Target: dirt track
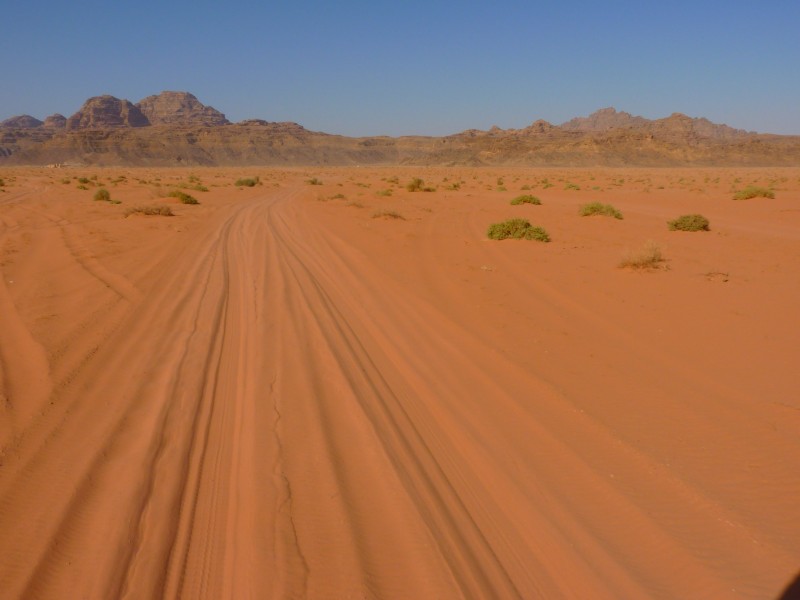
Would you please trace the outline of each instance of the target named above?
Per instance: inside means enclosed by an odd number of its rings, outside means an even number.
[[[482,242],[488,212],[461,204],[396,223],[365,217],[354,209],[314,201],[301,178],[276,188],[248,190],[176,225],[150,217],[107,218],[58,204],[57,188],[37,178],[0,196],[2,279],[0,288],[0,545],[0,596],[7,598],[263,598],[762,597],[776,594],[800,568],[800,419],[796,306],[799,238],[794,212],[758,220],[741,218],[741,204],[716,220],[739,245],[726,250],[724,238],[680,237],[672,272],[643,275],[595,268],[591,262],[566,270],[570,244],[535,257],[538,246]],[[706,252],[745,271],[733,293],[708,277],[682,276],[680,259]],[[624,225],[576,220],[575,236],[591,247],[600,239],[587,228]],[[630,201],[628,222],[675,210]],[[752,249],[768,254],[770,268],[761,271]],[[425,211],[419,194],[408,211]],[[686,340],[700,323],[705,335]],[[607,260],[600,250],[585,260]]]

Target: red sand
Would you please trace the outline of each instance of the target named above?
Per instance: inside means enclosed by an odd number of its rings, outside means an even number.
[[[361,598],[623,598],[776,597],[800,566],[800,169],[582,170],[396,169],[0,169],[0,464],[0,595],[4,598]],[[489,223],[520,216],[548,229],[553,242],[488,241]],[[651,239],[660,244],[667,262],[645,273],[617,267],[624,253]],[[668,232],[665,221],[685,213],[701,213],[711,220],[711,233]],[[164,191],[195,174],[210,191],[189,191],[201,205],[177,205]],[[97,202],[71,178],[94,174],[122,204]],[[615,205],[626,218],[578,217],[578,206],[594,200]],[[733,201],[733,191],[750,184],[775,187],[776,198]],[[170,204],[176,217],[122,215],[138,204]],[[438,191],[409,193],[402,186],[417,175]],[[538,195],[543,205],[508,205],[520,192]],[[255,174],[263,185],[237,190],[234,180]],[[373,218],[381,211],[395,211],[401,218]]]

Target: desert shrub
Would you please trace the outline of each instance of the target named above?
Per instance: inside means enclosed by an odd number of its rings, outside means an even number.
[[[91,181],[87,178],[85,177],[82,177],[78,178],[78,183],[83,184],[87,184]]]
[[[734,194],[734,200],[743,200],[760,197],[767,198],[774,198],[775,196],[774,192],[768,188],[750,185],[738,191]]]
[[[596,215],[609,216],[618,219],[623,219],[623,216],[621,212],[610,204],[603,204],[599,202],[591,202],[580,207],[579,212],[580,216],[589,216]]]
[[[399,184],[399,179],[397,176],[393,176],[386,179],[387,184],[388,183],[395,184]]]
[[[5,186],[5,182],[1,177],[0,179],[0,187],[4,187]],[[69,180],[66,181],[69,183]]]
[[[179,190],[173,190],[169,192],[168,196],[176,198],[183,204],[197,205],[199,202],[196,198]]]
[[[169,206],[165,205],[154,205],[152,206],[140,206],[128,208],[123,215],[127,217],[135,214],[161,216],[174,216],[174,214]]]
[[[488,228],[487,235],[490,239],[498,240],[509,239],[522,239],[549,242],[550,238],[546,231],[540,227],[532,226],[528,220],[516,218],[507,220],[503,222],[493,224]]]
[[[405,217],[395,211],[385,210],[383,211],[378,211],[372,214],[372,218],[383,218],[392,219],[405,220]]]
[[[541,201],[538,197],[531,195],[520,195],[511,200],[510,203],[512,205],[519,205],[526,204],[541,205]]]
[[[322,181],[315,177],[314,178],[308,179],[307,182],[310,185],[322,185],[323,183]]]
[[[708,219],[699,214],[688,214],[680,216],[672,221],[668,221],[668,226],[671,231],[679,230],[682,231],[708,231],[710,223]]]
[[[192,180],[191,176],[188,183],[182,182],[177,184],[177,187],[184,189],[189,189],[195,191],[209,192],[209,188],[205,186],[198,182]]]
[[[260,183],[259,176],[254,178],[244,178],[238,179],[235,183],[235,187],[254,187]]]
[[[345,197],[343,194],[339,193],[336,194],[330,197],[330,199],[345,199]]]
[[[92,200],[99,201],[106,201],[106,202],[110,201],[110,193],[104,188],[99,188],[95,193]]]
[[[564,188],[566,190],[580,190],[580,186],[576,184],[572,183],[567,183]]]
[[[406,186],[406,190],[410,192],[414,192],[422,190],[424,185],[424,180],[420,178],[413,178]]]
[[[664,260],[661,249],[655,241],[648,240],[641,249],[633,251],[629,251],[623,258],[619,265],[622,268],[647,269],[659,268]]]
[[[390,189],[385,189],[383,190],[379,190],[375,192],[377,196],[380,196],[385,197],[392,196],[392,190]]]
[[[456,191],[456,190],[460,190],[461,185],[460,182],[453,182],[453,183],[447,186],[446,185],[446,189]]]
[[[87,186],[83,185],[79,185],[78,184],[77,189],[84,190],[88,190],[89,188]]]

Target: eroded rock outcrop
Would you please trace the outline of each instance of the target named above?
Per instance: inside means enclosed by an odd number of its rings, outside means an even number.
[[[165,91],[157,95],[148,96],[140,101],[136,105],[147,118],[152,125],[190,125],[213,126],[230,124],[224,114],[210,106],[203,105],[194,95],[186,92]]]
[[[23,129],[31,129],[41,127],[43,122],[29,115],[19,115],[0,122],[0,127],[6,128]]]
[[[66,117],[58,113],[56,113],[45,118],[43,125],[45,128],[57,130],[65,128],[67,120]]]
[[[99,129],[129,127],[142,127],[150,125],[149,120],[136,106],[127,100],[107,95],[89,98],[78,111],[66,120],[66,130],[85,129]]]
[[[587,117],[576,117],[562,124],[561,128],[568,131],[594,132],[603,131],[619,128],[633,128],[645,125],[650,122],[647,118],[635,116],[623,111],[618,111],[612,107],[608,107],[596,111]]]

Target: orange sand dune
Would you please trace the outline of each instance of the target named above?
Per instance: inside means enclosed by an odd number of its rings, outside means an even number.
[[[0,169],[0,560],[1,598],[776,598],[800,567],[800,170],[420,169],[390,167],[369,169]],[[512,217],[524,217],[548,230],[553,242],[487,240],[488,224]],[[654,239],[667,260],[651,271],[618,268],[624,253]],[[668,231],[666,220],[699,212],[711,221],[711,232]],[[625,219],[578,216],[578,207],[593,200],[613,204]],[[750,184],[775,189],[775,199],[732,200],[733,192]],[[136,205],[170,206],[176,216],[123,215]],[[166,193],[179,184],[201,204],[185,206]],[[543,205],[508,205],[521,192],[538,195]],[[417,176],[436,191],[408,192],[404,185]],[[91,200],[101,184],[119,204]],[[256,187],[235,187],[236,179],[258,175]]]

